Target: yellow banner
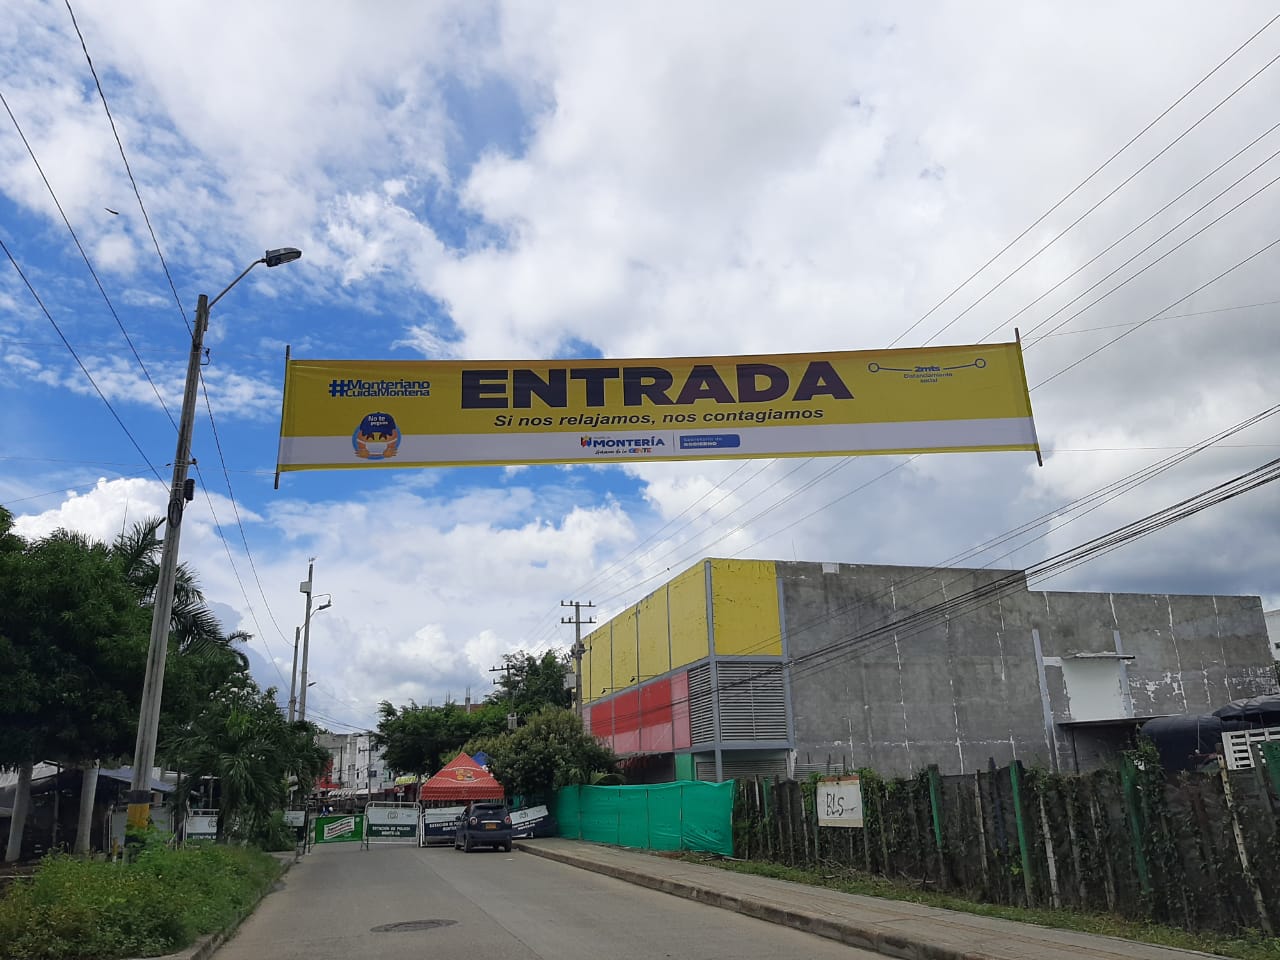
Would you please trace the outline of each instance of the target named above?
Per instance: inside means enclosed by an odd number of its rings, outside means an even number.
[[[278,470],[602,462],[964,451],[1025,450],[1039,453],[1020,350],[1017,343],[875,351],[648,360],[472,361],[287,361]]]

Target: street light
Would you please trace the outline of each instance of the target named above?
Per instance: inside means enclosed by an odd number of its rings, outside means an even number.
[[[288,722],[292,724],[295,720],[295,708],[297,704],[298,655],[303,626],[295,627],[295,641],[293,649],[293,661],[291,675],[290,695],[288,705]],[[313,613],[317,614],[332,606],[331,593],[318,595],[330,598],[313,611],[307,613],[308,626],[310,617]],[[302,646],[304,652],[303,661],[303,676],[304,682],[306,676],[307,650],[309,650],[309,630],[306,639]],[[300,591],[307,593],[310,587],[313,564],[313,560],[309,570],[309,579],[300,585]],[[305,692],[302,697],[302,713],[298,719],[305,719],[305,705],[306,697]],[[315,684],[306,684],[307,688]]]
[[[181,524],[185,502],[194,498],[194,488],[189,489],[187,477],[204,338],[211,308],[259,263],[272,267],[299,259],[302,254],[297,248],[288,247],[266,251],[263,258],[254,261],[211,301],[204,293],[198,297],[183,399],[161,557],[155,594],[149,647],[128,802],[128,827],[145,830],[150,816],[150,772],[154,762],[166,658],[167,654]]]

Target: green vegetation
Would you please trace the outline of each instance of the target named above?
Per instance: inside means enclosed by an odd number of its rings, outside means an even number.
[[[560,787],[593,782],[593,774],[614,772],[617,760],[613,753],[583,729],[580,717],[571,710],[547,705],[528,718],[527,722],[513,731],[468,743],[465,748],[469,754],[483,750],[489,756],[489,769],[510,794],[528,798],[547,799]]]
[[[569,660],[555,650],[549,650],[540,657],[521,651],[503,656],[504,671],[498,676],[496,687],[487,699],[487,703],[500,705],[522,718],[530,716],[546,706],[569,708],[572,703],[572,690],[566,686],[565,679],[569,671]]]
[[[0,902],[0,960],[113,960],[117,958],[161,955],[185,948],[199,936],[224,928],[247,910],[281,871],[277,861],[265,854],[250,849],[208,845],[179,850],[150,845],[132,863],[91,862],[57,855],[46,859],[31,880],[16,883]]]
[[[12,534],[12,514],[0,509],[0,653],[0,767],[29,770],[36,761],[53,761],[64,765],[127,762],[134,746],[151,624],[151,604],[158,576],[162,523],[158,518],[134,525],[109,545],[61,529],[31,542]],[[262,691],[248,673],[248,659],[238,645],[249,637],[241,632],[226,634],[207,604],[192,570],[179,564],[176,577],[157,751],[159,761],[184,773],[186,785],[201,777],[216,778],[210,803],[222,810],[218,828],[267,847],[278,843],[282,834],[271,815],[284,806],[290,778],[305,793],[328,757],[316,742],[317,727],[285,722],[271,690]],[[22,847],[25,817],[12,818],[7,854],[16,859]],[[188,791],[179,789],[174,800],[182,805]]]
[[[384,762],[391,770],[432,776],[446,763],[452,760],[468,740],[496,733],[506,726],[506,709],[499,705],[488,704],[471,714],[454,703],[440,707],[420,706],[414,703],[398,708],[384,700],[380,705],[380,720],[373,741],[383,752]]]
[[[280,845],[279,814],[288,799],[288,778],[293,777],[302,793],[306,796],[329,756],[316,742],[316,728],[305,722],[288,723],[281,713],[271,692],[227,686],[189,723],[172,737],[165,752],[188,784],[205,777],[217,778],[220,837],[230,831],[231,835],[273,848]]]
[[[1237,936],[1209,933],[1197,933],[1155,923],[1131,920],[1109,915],[1070,910],[1037,909],[983,903],[943,893],[924,890],[912,885],[842,869],[839,873],[790,867],[772,863],[728,860],[716,858],[708,860],[705,855],[687,855],[682,858],[691,862],[706,863],[731,871],[802,883],[850,893],[910,902],[984,916],[1126,939],[1169,947],[1201,951],[1244,960],[1280,960],[1280,939],[1264,937],[1261,933]]]
[[[432,776],[468,744],[498,736],[508,729],[508,715],[514,713],[521,724],[546,707],[568,708],[572,695],[565,685],[567,666],[566,658],[550,650],[540,658],[524,652],[503,655],[505,670],[500,674],[495,690],[479,708],[469,711],[452,702],[441,706],[420,706],[414,702],[398,708],[385,700],[380,705],[380,719],[374,741],[382,750],[387,767],[396,771]]]

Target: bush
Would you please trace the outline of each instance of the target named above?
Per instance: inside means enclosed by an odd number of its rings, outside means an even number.
[[[264,851],[286,852],[293,851],[297,845],[296,832],[295,828],[285,823],[283,812],[276,810],[267,819],[258,821],[248,839],[255,846]]]
[[[262,888],[278,874],[279,866],[272,858],[253,850],[204,845],[184,850],[146,848],[133,863],[90,862],[63,856],[47,857],[31,880],[14,884],[0,903],[0,960],[60,960],[64,958],[107,960],[133,956],[155,956],[183,949],[198,936],[218,930],[251,904]]]

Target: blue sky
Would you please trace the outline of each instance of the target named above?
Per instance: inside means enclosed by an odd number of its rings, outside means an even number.
[[[308,558],[316,557],[316,591],[334,594],[312,633],[313,712],[341,728],[371,724],[377,702],[483,695],[502,652],[567,644],[558,601],[578,598],[612,614],[703,555],[935,564],[1273,406],[1280,248],[1272,248],[1141,327],[1136,326],[1275,239],[1278,133],[1267,129],[1280,91],[1280,66],[1259,71],[1280,48],[1280,23],[1268,27],[1088,181],[1087,177],[1273,16],[1264,3],[1238,3],[1229,15],[1197,3],[1073,4],[1068,8],[811,4],[801,17],[776,5],[381,4],[376,15],[344,3],[72,3],[172,281],[188,318],[200,292],[215,294],[269,246],[300,246],[303,260],[273,270],[258,267],[213,310],[205,378],[222,456],[202,398],[194,435],[202,488],[184,524],[182,557],[197,570],[228,629],[248,629],[258,679],[286,684]],[[272,490],[285,344],[300,358],[501,358],[673,356],[872,348],[1010,338],[1016,316],[1033,385],[1106,348],[1032,392],[1046,465],[1020,454],[418,471],[297,473]],[[0,237],[144,454],[96,394],[7,258],[0,263],[0,497],[32,537],[66,525],[109,539],[126,522],[161,512],[173,452],[175,432],[155,392],[177,416],[189,338],[65,4],[17,0],[0,27],[0,123]],[[1280,606],[1280,500],[1270,486],[1054,580],[1053,588],[1249,593]],[[971,562],[1025,565],[1276,457],[1280,431],[1271,417],[1006,557],[988,551]],[[20,127],[108,295],[102,297],[18,132]],[[108,298],[156,385],[150,386],[106,302]]]

